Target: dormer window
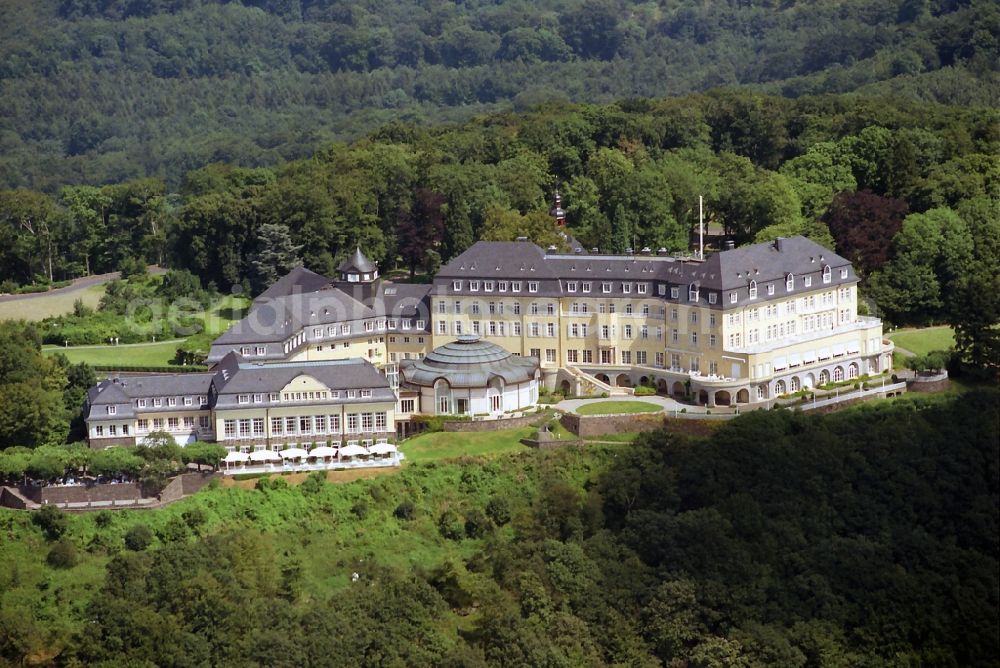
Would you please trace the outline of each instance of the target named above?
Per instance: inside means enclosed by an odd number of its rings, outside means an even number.
[[[794,275],[790,273],[786,275],[786,291],[790,291],[794,290],[795,282]]]
[[[567,291],[573,293],[577,292],[577,282],[575,281],[571,281],[567,283]]]
[[[804,282],[804,287],[810,287],[811,285],[812,277],[810,276],[805,276],[803,280]]]
[[[730,294],[730,303],[732,304],[736,304],[738,299],[737,292],[733,290]]]
[[[484,287],[485,291],[490,292],[494,291],[494,281],[485,281],[484,283]]]
[[[767,287],[767,294],[770,295],[774,295],[775,291],[775,285],[773,284],[768,284]]]
[[[693,283],[689,285],[689,291],[688,300],[691,302],[697,302],[699,299],[699,289],[697,285]]]
[[[831,282],[832,276],[831,267],[828,265],[824,266],[822,275],[823,277],[823,283],[826,284]]]
[[[460,280],[457,280],[453,281],[453,290],[456,291],[460,291],[462,288],[462,281]]]
[[[479,291],[479,281],[470,281],[469,287],[470,291]]]
[[[749,298],[753,299],[757,297],[757,284],[755,280],[751,280],[749,284]]]
[[[846,268],[841,268],[840,273],[840,278],[845,280],[848,276],[848,269]]]
[[[107,414],[111,415],[115,415],[116,413],[117,407],[113,405],[109,405],[108,407],[107,405]]]
[[[711,291],[708,295],[708,302],[713,305],[716,304],[717,300],[717,293]]]

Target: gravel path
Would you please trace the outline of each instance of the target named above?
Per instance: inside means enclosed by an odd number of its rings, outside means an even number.
[[[43,292],[23,294],[8,294],[0,295],[0,302],[19,301],[72,293],[119,278],[121,272],[112,272],[104,274],[89,276],[73,279],[69,286]],[[148,268],[149,274],[160,274],[165,273],[166,269],[154,265]]]

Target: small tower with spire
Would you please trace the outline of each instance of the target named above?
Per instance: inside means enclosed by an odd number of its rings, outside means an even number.
[[[564,227],[566,222],[565,211],[561,205],[561,196],[557,189],[554,194],[553,203],[553,207],[550,212],[554,219],[557,227]]]
[[[377,265],[360,251],[358,246],[352,256],[341,263],[338,267],[338,279],[336,283],[338,288],[346,292],[363,303],[369,304],[378,290],[379,274]]]

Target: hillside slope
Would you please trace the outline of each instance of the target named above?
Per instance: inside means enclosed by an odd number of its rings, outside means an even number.
[[[628,97],[674,95],[722,86],[759,85],[769,92],[792,96],[856,90],[910,96],[925,101],[994,104],[1000,97],[996,59],[1000,9],[987,0],[906,0],[762,3],[638,2],[631,0],[561,0],[451,3],[436,0],[254,1],[13,0],[0,6],[0,187],[23,187],[52,191],[66,183],[106,183],[155,174],[175,184],[184,172],[216,160],[255,166],[308,155],[323,141],[352,136],[388,120],[456,120],[487,109],[528,106],[542,100],[606,101]]]

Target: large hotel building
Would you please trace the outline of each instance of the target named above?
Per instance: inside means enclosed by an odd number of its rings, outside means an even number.
[[[93,447],[139,441],[155,424],[178,434],[178,441],[216,440],[237,448],[324,442],[385,440],[416,413],[460,413],[477,404],[471,388],[467,400],[421,401],[422,396],[442,397],[438,385],[474,375],[489,385],[494,374],[485,362],[477,375],[475,355],[457,361],[429,394],[407,380],[407,367],[447,344],[477,341],[491,345],[491,361],[506,355],[535,359],[534,380],[568,394],[626,393],[639,383],[702,405],[765,405],[775,397],[820,385],[882,372],[891,367],[891,344],[883,339],[880,319],[858,315],[857,275],[846,259],[802,236],[719,251],[700,259],[644,250],[634,254],[606,255],[571,247],[569,254],[541,248],[528,240],[477,243],[442,267],[429,284],[385,282],[374,264],[358,250],[331,279],[299,267],[256,298],[248,314],[212,344],[208,373],[105,380],[90,392],[86,418]],[[486,404],[491,415],[510,411],[501,387]],[[532,376],[521,364],[518,383]],[[523,383],[518,396],[536,396]],[[425,364],[420,376],[434,375]]]

